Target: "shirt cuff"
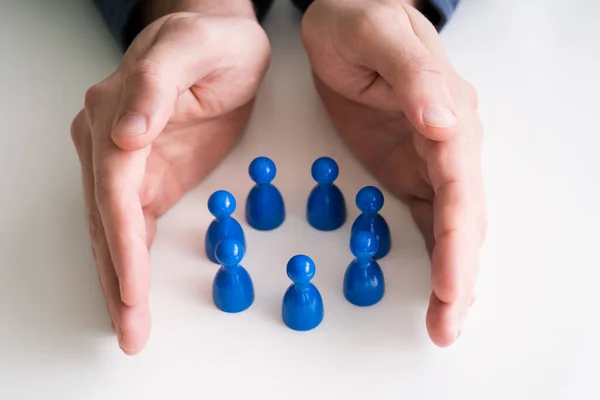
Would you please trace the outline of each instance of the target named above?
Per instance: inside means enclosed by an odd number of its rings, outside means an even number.
[[[93,0],[112,34],[124,51],[128,48],[140,31],[144,28],[141,16],[141,0]],[[253,0],[254,7],[258,20],[262,21],[274,0]]]
[[[420,3],[418,8],[424,16],[428,18],[438,31],[440,31],[450,18],[457,6],[460,0],[422,0]],[[292,0],[298,9],[304,12],[313,1],[314,0]]]
[[[140,0],[93,0],[101,14],[105,22],[112,34],[122,48],[125,49],[129,46],[135,37],[133,25],[140,23],[139,18],[139,4]],[[140,30],[138,25],[138,32]]]
[[[435,27],[439,32],[445,26],[454,12],[460,0],[425,0],[420,3],[419,9],[423,14]]]

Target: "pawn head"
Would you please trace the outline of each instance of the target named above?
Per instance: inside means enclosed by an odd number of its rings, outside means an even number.
[[[275,178],[276,172],[276,167],[273,161],[266,157],[257,157],[250,163],[249,168],[249,174],[252,180],[259,184],[266,184],[271,182]]]
[[[384,202],[384,198],[382,192],[378,188],[371,186],[367,186],[358,191],[356,198],[356,204],[359,210],[364,213],[376,213],[380,211],[383,206]]]
[[[376,237],[372,233],[365,231],[360,231],[353,236],[350,243],[350,249],[354,256],[358,259],[368,259],[373,257],[376,253],[378,249],[378,245]]]
[[[331,158],[327,157],[321,157],[316,160],[313,164],[311,169],[311,173],[313,178],[317,183],[322,184],[329,184],[333,183],[338,176],[339,171],[337,163]]]
[[[244,247],[239,241],[231,239],[225,239],[219,242],[215,248],[215,256],[218,262],[226,266],[234,266],[238,265],[241,261],[244,255]]]
[[[305,255],[296,255],[290,259],[287,265],[287,275],[294,283],[301,284],[307,283],[314,277],[315,273],[315,265],[311,258]]]
[[[220,190],[215,192],[209,197],[208,202],[208,208],[210,213],[217,218],[222,218],[230,216],[234,212],[236,208],[236,202],[234,196],[230,193],[224,190]]]

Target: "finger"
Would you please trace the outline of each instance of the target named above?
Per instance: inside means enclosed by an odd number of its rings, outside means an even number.
[[[145,219],[139,199],[139,192],[140,182],[143,178],[146,155],[141,151],[130,153],[119,149],[111,142],[109,137],[105,140],[97,139],[98,146],[94,146],[94,176],[96,188],[95,196],[105,229],[110,252],[120,284],[121,298],[125,304],[132,306],[147,302],[150,283],[150,263],[147,245]]]
[[[450,181],[438,187],[436,191],[436,198],[434,202],[434,230],[435,246],[432,257],[432,288],[440,300],[449,303],[457,302],[461,296],[471,296],[479,264],[480,248],[482,244],[481,232],[477,226],[479,223],[478,210],[481,206],[478,202],[477,196],[472,194],[473,190],[469,188],[467,183],[456,181]]]
[[[426,48],[433,54],[444,71],[455,71],[447,56],[442,40],[436,29],[433,25],[420,11],[413,7],[403,3],[402,5],[410,21],[412,30]]]
[[[366,42],[361,46],[362,58],[384,78],[392,87],[400,106],[407,117],[419,132],[426,137],[433,140],[446,140],[455,135],[459,124],[459,115],[443,71],[435,58],[421,42],[412,29],[410,19],[406,13],[395,8],[393,13],[385,8],[367,17],[367,31],[364,35]]]
[[[121,307],[119,311],[119,328],[118,335],[120,348],[128,355],[134,355],[139,353],[144,348],[148,341],[151,328],[151,318],[148,304],[144,303],[140,305],[131,307],[121,303]]]
[[[476,265],[471,265],[473,261],[471,256],[476,250],[464,224],[467,220],[469,211],[467,207],[469,201],[463,183],[457,182],[449,182],[438,189],[434,203],[434,236],[436,244],[432,256],[432,274],[431,278],[433,290],[440,300],[449,303],[457,301],[463,293],[464,275],[475,269]]]
[[[147,304],[150,284],[150,266],[146,235],[145,219],[140,202],[139,193],[145,171],[146,157],[150,148],[136,151],[125,151],[118,148],[110,138],[111,121],[114,114],[114,105],[119,95],[118,82],[109,81],[89,90],[86,99],[86,107],[91,123],[93,147],[92,151],[95,199],[102,221],[110,254],[119,282],[121,299],[128,306]]]
[[[435,241],[433,233],[433,207],[431,202],[421,199],[415,198],[410,201],[410,209],[414,220],[418,228],[421,232],[424,238],[427,250],[431,257],[435,244]]]
[[[117,324],[118,305],[120,302],[120,296],[118,288],[118,280],[114,271],[108,250],[102,224],[94,198],[94,180],[92,166],[92,146],[90,129],[84,111],[81,111],[74,120],[71,129],[72,138],[78,155],[82,170],[82,179],[87,220],[94,259],[96,263],[102,290],[106,301],[112,324]]]
[[[165,71],[161,65],[146,60],[141,62],[123,78],[123,89],[119,105],[115,117],[111,134],[115,144],[125,150],[139,150],[151,144],[162,131],[173,111],[178,89],[172,78],[168,76],[169,71]]]
[[[481,127],[475,115],[469,118],[473,123],[463,124],[465,130],[448,142],[432,142],[426,157],[431,180],[435,192],[434,211],[434,235],[436,242],[432,263],[432,282],[435,292],[442,301],[451,302],[456,301],[462,294],[471,295],[479,263],[479,253],[485,237],[486,224],[485,219],[485,199],[481,169]]]
[[[437,345],[441,347],[446,347],[451,345],[461,335],[461,329],[462,309],[459,303],[449,304],[442,301],[432,292],[426,318],[426,326],[431,340]]]
[[[147,213],[145,213],[146,239],[146,244],[149,250],[153,242],[156,235],[156,218],[153,216]]]
[[[94,177],[92,169],[92,143],[90,130],[83,110],[75,119],[72,126],[72,135],[82,168],[84,195],[93,252],[102,289],[111,318],[111,325],[118,336],[119,344],[126,354],[136,354],[143,348],[148,339],[150,328],[150,318],[147,304],[137,307],[128,307],[120,300],[119,281],[115,272],[107,242],[103,225],[95,202],[94,189]]]
[[[430,311],[434,329],[447,331],[460,330],[472,299],[474,287],[479,267],[479,257],[485,234],[485,200],[483,194],[483,185],[480,166],[481,136],[476,118],[471,117],[472,123],[464,124],[466,130],[447,142],[432,142],[428,149],[426,157],[431,180],[435,192],[434,209],[434,237],[436,242],[432,258],[432,284],[434,295],[438,301],[431,304],[438,308]],[[439,303],[446,304],[450,309],[454,310],[452,314],[439,314],[444,308]]]

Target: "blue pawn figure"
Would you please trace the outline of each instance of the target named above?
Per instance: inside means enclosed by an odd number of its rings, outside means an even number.
[[[377,242],[375,237],[371,232],[362,231],[353,236],[351,242],[351,250],[356,258],[349,265],[346,270],[344,278],[343,289],[344,294],[347,300],[351,303],[358,306],[368,306],[373,305],[380,301],[384,294],[385,289],[384,278],[382,271],[378,263],[371,258],[377,253]]]
[[[205,239],[205,248],[207,256],[213,262],[218,263],[215,254],[215,249],[218,243],[225,239],[231,238],[237,240],[245,249],[245,237],[241,225],[230,215],[235,211],[236,205],[235,199],[231,193],[223,190],[220,190],[213,193],[208,200],[208,208],[210,212],[215,218],[209,225]]]
[[[276,167],[271,159],[264,157],[258,157],[252,161],[249,167],[249,174],[251,178],[256,184],[250,191],[246,201],[246,218],[249,225],[258,230],[265,231],[274,229],[281,225],[285,218],[285,208],[283,198],[280,192],[271,182],[275,177],[276,173]]]
[[[318,159],[313,163],[311,171],[313,179],[318,183],[311,192],[308,198],[307,207],[307,218],[310,225],[319,230],[324,231],[332,231],[342,226],[346,219],[347,214],[345,201],[342,193],[338,187],[333,183],[338,176],[338,167],[335,161],[328,157],[323,157]]]
[[[324,311],[322,298],[318,290],[310,281],[315,276],[315,265],[311,258],[305,255],[296,255],[290,259],[287,265],[287,276],[294,282],[287,290],[283,298],[282,311],[282,317],[285,324],[293,330],[302,331],[310,330],[319,325],[322,320],[324,315]]]
[[[361,189],[356,196],[356,205],[362,214],[357,217],[353,224],[351,232],[351,238],[360,231],[367,231],[372,233],[376,237],[378,248],[377,252],[373,258],[377,260],[382,258],[387,255],[391,247],[391,237],[389,227],[386,221],[379,213],[384,203],[384,198],[382,192],[377,188],[372,186],[368,186]]]
[[[213,283],[213,300],[215,304],[220,310],[230,313],[235,313],[240,312],[248,308],[254,302],[254,292],[253,283],[250,276],[244,267],[239,265],[244,255],[244,247],[239,241],[231,239],[225,239],[217,245],[215,253],[218,260],[222,265],[216,273]]]

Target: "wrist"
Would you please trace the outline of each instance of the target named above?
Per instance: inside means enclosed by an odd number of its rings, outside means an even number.
[[[158,19],[166,15],[179,12],[206,13],[217,15],[256,19],[253,5],[251,0],[142,0],[142,18],[145,25],[149,24]]]

